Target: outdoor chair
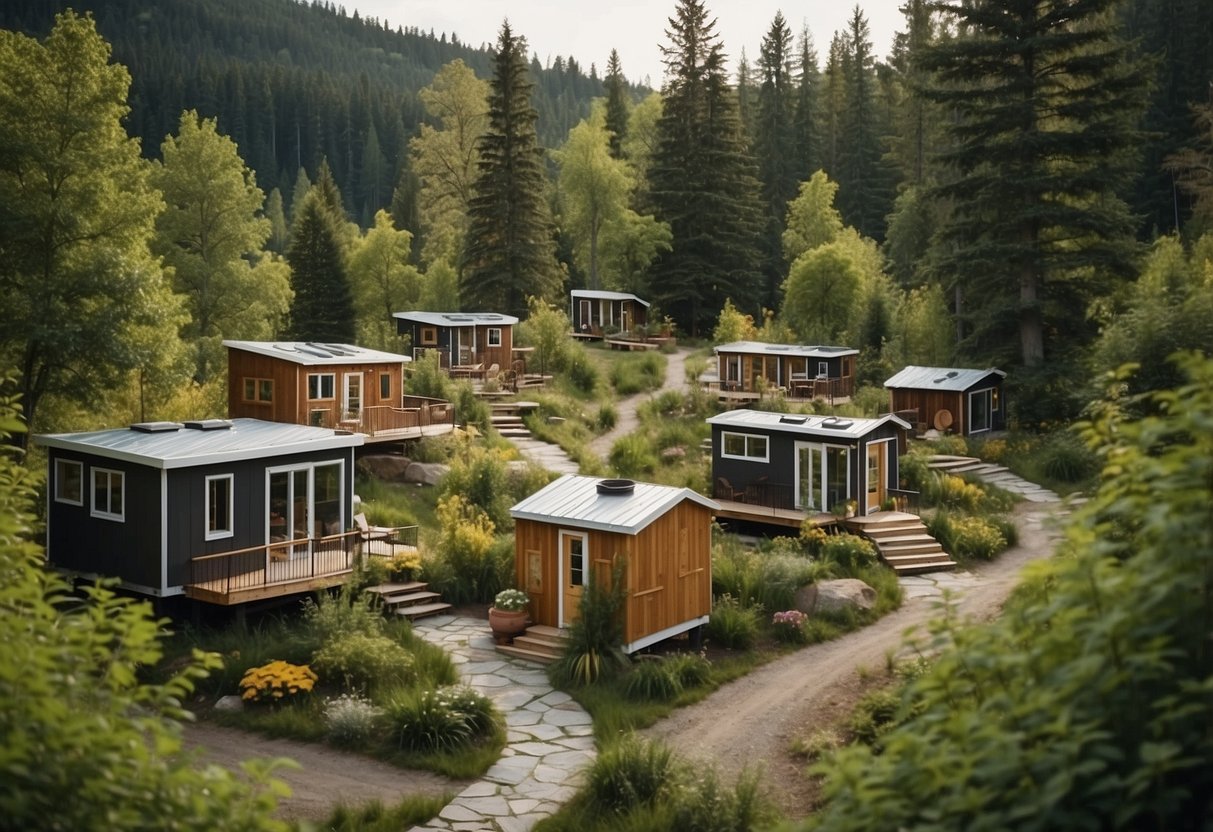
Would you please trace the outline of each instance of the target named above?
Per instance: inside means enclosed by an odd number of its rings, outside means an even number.
[[[733,501],[744,501],[744,490],[734,488],[726,477],[717,477],[717,497],[721,499],[725,499]]]
[[[377,540],[392,540],[399,529],[396,527],[370,526],[364,513],[354,515],[353,520],[354,524],[358,531],[358,536],[361,541],[366,542]]]

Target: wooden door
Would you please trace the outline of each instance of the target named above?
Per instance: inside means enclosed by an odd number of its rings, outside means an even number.
[[[889,442],[871,443],[867,447],[867,486],[866,509],[868,513],[879,511],[881,505],[884,501],[886,492],[886,473],[887,457]]]
[[[559,538],[562,588],[560,602],[560,627],[566,627],[577,619],[584,586],[588,579],[588,537],[584,532],[560,531]]]

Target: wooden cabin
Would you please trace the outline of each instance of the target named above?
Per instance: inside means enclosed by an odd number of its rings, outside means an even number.
[[[352,569],[357,537],[351,535],[354,451],[366,438],[361,434],[251,419],[143,423],[120,429],[36,436],[34,440],[48,451],[47,560],[54,568],[83,577],[116,576],[127,589],[158,598],[181,595],[210,603],[231,604],[293,594],[340,583]]]
[[[491,313],[445,313],[411,311],[394,313],[398,334],[410,337],[413,359],[418,359],[430,351],[437,351],[441,366],[453,375],[482,376],[493,365],[497,365],[499,371],[509,370],[513,365],[513,328],[519,319],[510,315]]]
[[[901,415],[913,424],[919,435],[932,428],[940,431],[952,431],[965,436],[1006,428],[1006,409],[1003,388],[1006,373],[998,368],[975,369],[908,366],[884,382],[890,393],[892,411]]]
[[[624,651],[630,653],[706,624],[711,610],[711,521],[717,504],[690,489],[566,474],[510,509],[515,521],[517,585],[530,595],[532,623],[564,628],[576,619],[584,586],[591,582],[609,580],[616,557],[625,558],[627,598],[624,615]]]
[[[630,338],[639,327],[647,326],[650,303],[633,294],[621,292],[578,289],[571,291],[570,316],[574,337],[599,339],[617,334]]]
[[[722,506],[718,516],[798,527],[805,516],[831,512],[853,500],[858,517],[873,513],[899,492],[899,456],[905,452],[909,424],[891,413],[878,418],[844,418],[738,409],[708,418],[712,433],[712,468],[713,494]]]
[[[351,345],[307,342],[264,342],[224,340],[228,353],[228,413],[230,418],[247,418],[354,431],[366,434],[370,442],[402,440],[449,433],[455,424],[452,404],[442,400],[404,395],[403,388],[403,367],[410,357]]]
[[[749,341],[738,341],[715,347],[717,363],[715,382],[722,394],[742,394],[741,398],[756,399],[762,388],[783,388],[790,398],[826,398],[830,400],[854,395],[857,350],[848,347],[791,345]]]

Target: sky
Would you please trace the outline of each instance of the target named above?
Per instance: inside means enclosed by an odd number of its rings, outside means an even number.
[[[660,87],[663,71],[660,46],[666,42],[667,19],[675,9],[675,0],[338,0],[351,15],[356,8],[362,16],[387,20],[392,28],[415,26],[426,32],[456,34],[461,42],[474,47],[495,42],[503,20],[508,19],[514,32],[525,36],[531,51],[546,67],[555,56],[574,57],[586,73],[594,63],[601,78],[611,49],[618,50],[624,75],[631,82]],[[716,29],[734,70],[743,49],[751,66],[756,62],[762,37],[769,28],[776,12],[782,10],[795,37],[807,25],[821,66],[834,32],[844,29],[855,5],[844,0],[808,0],[799,4],[766,0],[706,0],[706,7],[717,19]],[[905,0],[862,0],[859,5],[868,21],[875,56],[882,58],[888,54],[894,33],[905,25],[898,8]]]

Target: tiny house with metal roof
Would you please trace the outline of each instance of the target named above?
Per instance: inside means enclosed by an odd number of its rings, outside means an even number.
[[[519,318],[506,314],[474,312],[464,313],[447,313],[415,311],[393,313],[398,335],[409,336],[414,359],[419,359],[430,351],[437,351],[443,369],[482,367],[487,368],[495,363],[501,372],[510,369],[513,361],[513,328]]]
[[[584,587],[591,582],[609,580],[617,558],[624,559],[627,596],[624,614],[624,651],[629,653],[707,624],[711,609],[711,523],[716,503],[691,490],[655,484],[572,475],[565,475],[513,506],[511,513],[515,520],[517,585],[529,594],[532,623],[565,629],[576,619]]]
[[[600,290],[576,289],[571,291],[570,317],[575,337],[600,339],[611,334],[631,335],[636,329],[647,325],[650,303],[630,293]]]
[[[347,533],[352,517],[354,449],[365,442],[362,434],[251,419],[143,423],[120,429],[36,436],[34,440],[48,451],[47,560],[51,566],[82,577],[115,576],[125,588],[156,598],[183,595],[209,603],[231,604],[293,594],[340,583],[351,570],[355,539]]]
[[[1006,372],[996,368],[977,369],[907,366],[883,383],[890,392],[891,410],[904,416],[920,434],[931,428],[941,431],[952,431],[965,436],[1006,428],[1006,406],[1003,389]]]
[[[791,398],[824,398],[831,400],[854,395],[857,349],[839,346],[777,344],[751,341],[737,341],[716,346],[714,350],[717,358],[716,381],[724,398],[755,399],[763,387],[783,388]]]

